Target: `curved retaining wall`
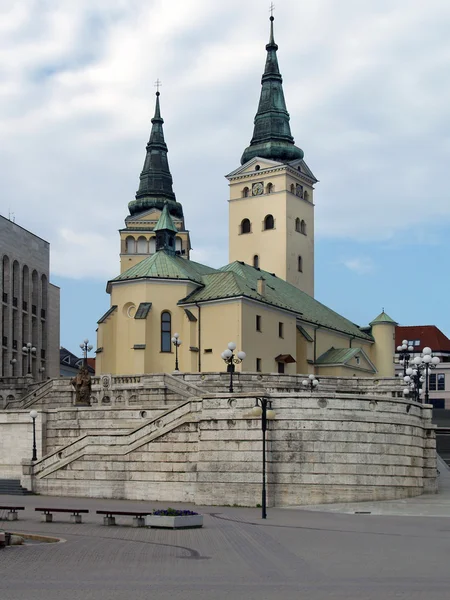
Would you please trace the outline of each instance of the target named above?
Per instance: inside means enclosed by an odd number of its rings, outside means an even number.
[[[248,411],[254,404],[254,398],[244,395],[230,396],[224,394],[192,399],[148,421],[131,433],[82,437],[76,442],[41,460],[33,466],[26,466],[22,483],[43,494],[190,502],[206,505],[239,505],[256,506],[261,500],[261,420],[248,417]],[[282,506],[319,503],[403,498],[436,491],[436,460],[434,427],[431,423],[431,407],[385,396],[350,397],[344,394],[271,394],[276,417],[267,431],[268,497],[270,505]],[[103,413],[102,428],[108,428],[108,410]]]

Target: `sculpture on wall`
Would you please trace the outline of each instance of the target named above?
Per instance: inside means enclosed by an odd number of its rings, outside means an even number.
[[[92,385],[91,378],[86,364],[83,364],[78,373],[71,381],[72,386],[75,388],[75,405],[80,406],[90,406],[91,389]]]

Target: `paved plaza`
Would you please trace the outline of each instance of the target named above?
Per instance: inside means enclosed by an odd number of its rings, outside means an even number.
[[[260,510],[235,507],[197,507],[205,516],[204,528],[181,531],[157,530],[131,527],[131,517],[117,518],[117,527],[105,527],[95,511],[100,509],[137,510],[158,507],[155,503],[110,500],[27,496],[0,496],[0,505],[16,504],[26,506],[16,523],[3,523],[7,530],[54,536],[64,539],[61,543],[28,545],[0,550],[0,600],[129,600],[166,599],[313,600],[370,600],[405,599],[447,600],[450,596],[450,519],[442,515],[444,505],[450,517],[450,497],[446,472],[443,476],[443,490],[439,496],[402,501],[397,505],[407,507],[408,517],[397,516],[395,503],[370,503],[371,507],[386,504],[385,514],[341,514],[336,506],[315,507],[315,511],[302,509],[270,509],[267,521],[260,520]],[[54,523],[41,523],[41,514],[33,509],[43,506],[88,508],[91,512],[83,517],[83,524],[70,524],[68,515],[54,515]],[[438,516],[422,516],[423,506],[435,499]],[[370,505],[356,505],[357,510]]]

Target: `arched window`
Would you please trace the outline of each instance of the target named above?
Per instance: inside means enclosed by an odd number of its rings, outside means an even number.
[[[303,264],[302,257],[300,256],[298,256],[298,270],[299,272],[303,272],[303,266],[302,262]]]
[[[306,222],[303,220],[302,220],[300,225],[300,229],[301,233],[305,235],[307,234],[306,229]]]
[[[154,254],[156,251],[156,239],[154,236],[150,238],[149,243],[149,254]]]
[[[242,197],[248,197],[249,195],[249,189],[248,187],[244,187],[244,189],[242,191]]]
[[[126,252],[129,254],[135,254],[136,252],[136,248],[135,239],[132,237],[130,236],[126,238]]]
[[[304,199],[308,201],[310,201],[310,197],[308,192],[305,189],[303,196]]]
[[[161,312],[161,352],[171,352],[171,314],[167,311]]]
[[[255,166],[255,171],[259,171],[260,169],[260,165],[258,164],[256,165]]]
[[[299,197],[303,198],[303,186],[301,184],[297,184],[296,187],[296,195]]]
[[[147,254],[148,252],[148,245],[146,237],[140,236],[137,241],[137,253],[140,254]]]
[[[273,193],[274,189],[274,187],[272,183],[268,183],[266,187],[266,194],[268,194]]]
[[[176,237],[175,242],[175,249],[177,253],[181,254],[182,250],[182,240],[180,237]]]
[[[297,232],[301,232],[301,223],[299,218],[296,218],[295,221],[295,229]]]
[[[249,219],[247,218],[246,218],[242,220],[240,230],[241,228],[241,234],[244,234],[251,233],[251,223]]]
[[[258,255],[254,255],[253,260],[253,267],[255,268],[259,268],[259,257]]]
[[[265,230],[274,229],[274,219],[273,215],[270,215],[270,214],[266,216],[264,220],[264,228]]]
[[[293,184],[291,184],[290,188],[290,192],[294,194],[295,194],[295,185]]]

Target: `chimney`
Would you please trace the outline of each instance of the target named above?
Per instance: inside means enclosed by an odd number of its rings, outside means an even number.
[[[260,277],[257,281],[257,291],[259,295],[263,296],[265,295],[266,287],[266,283],[264,278],[262,277]]]

